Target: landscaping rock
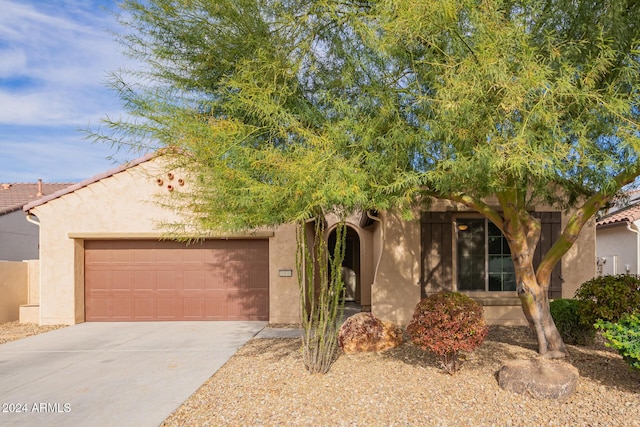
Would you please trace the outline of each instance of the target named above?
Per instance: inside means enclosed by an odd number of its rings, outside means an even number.
[[[570,396],[575,390],[579,376],[578,369],[566,362],[554,361],[542,358],[524,360],[514,360],[506,362],[498,373],[499,386],[505,390],[522,394],[526,393],[537,399],[551,399],[564,400]]]
[[[402,332],[399,328],[392,324],[387,322],[383,322],[370,313],[361,312],[349,317],[343,324],[339,332],[339,344],[345,353],[368,352],[381,352],[399,346],[403,341]]]

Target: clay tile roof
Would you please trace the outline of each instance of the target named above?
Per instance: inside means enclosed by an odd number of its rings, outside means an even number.
[[[611,225],[616,223],[627,222],[633,222],[640,219],[640,203],[637,203],[610,214],[603,217],[597,221],[597,226]]]
[[[72,185],[74,183],[46,183],[42,182],[42,194],[38,196],[39,188],[39,183],[0,183],[0,216],[23,208],[26,204],[45,196],[56,192]]]

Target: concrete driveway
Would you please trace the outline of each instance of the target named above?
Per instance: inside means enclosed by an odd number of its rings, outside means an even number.
[[[244,344],[266,326],[266,322],[160,322],[120,323],[85,323],[0,345],[0,426],[157,426],[178,407],[230,358]]]

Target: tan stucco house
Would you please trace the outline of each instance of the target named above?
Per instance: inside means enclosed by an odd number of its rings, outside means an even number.
[[[159,224],[176,220],[175,213],[154,202],[156,196],[180,190],[188,179],[177,173],[167,173],[159,157],[149,155],[44,197],[25,206],[25,213],[40,224],[40,303],[38,317],[41,324],[73,324],[86,321],[210,320],[267,320],[273,323],[297,323],[299,319],[299,293],[297,284],[295,226],[287,224],[274,229],[238,235],[216,236],[189,245],[162,239],[165,234]],[[514,290],[515,285],[506,243],[493,226],[479,215],[449,202],[440,201],[432,204],[428,212],[416,213],[416,220],[407,221],[391,213],[365,213],[353,215],[348,222],[347,251],[344,266],[349,272],[353,288],[350,297],[365,310],[370,310],[382,319],[406,326],[419,299],[430,293],[442,289],[460,290],[483,302],[489,323],[524,324],[525,320]],[[595,274],[595,227],[590,223],[554,273],[551,297],[572,297],[577,287]],[[566,219],[562,212],[537,212],[543,224],[543,239],[540,250],[544,250]],[[327,217],[327,240],[335,231],[336,221]]]

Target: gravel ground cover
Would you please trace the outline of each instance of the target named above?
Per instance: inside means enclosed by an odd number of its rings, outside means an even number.
[[[470,355],[458,374],[450,377],[439,369],[437,360],[409,343],[380,354],[373,353],[350,355],[341,354],[327,375],[310,375],[303,368],[300,339],[254,339],[246,345],[163,423],[163,427],[176,426],[614,426],[640,427],[640,371],[631,371],[617,353],[600,345],[588,347],[568,346],[571,354],[568,361],[578,368],[581,376],[575,393],[566,401],[539,400],[501,390],[495,375],[505,360],[537,357],[535,338],[527,327],[504,327],[492,326],[488,337],[480,348]],[[63,327],[63,325],[45,326],[8,322],[0,325],[0,344]]]
[[[497,383],[496,374],[505,360],[537,357],[535,338],[527,327],[493,327],[483,345],[468,357],[460,372],[453,376],[443,373],[434,358],[409,343],[380,354],[340,355],[327,375],[311,375],[306,372],[301,359],[300,339],[254,339],[245,346],[164,422],[163,426],[623,426],[640,426],[640,372],[630,370],[617,353],[600,345],[585,347],[569,346],[570,356],[568,361],[578,368],[581,376],[576,391],[567,401],[540,400],[502,390]]]
[[[66,325],[54,325],[40,326],[35,324],[25,323],[20,323],[17,321],[0,324],[0,344],[24,338],[28,336],[35,335],[64,327]]]

